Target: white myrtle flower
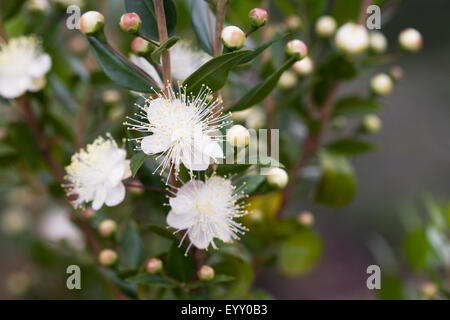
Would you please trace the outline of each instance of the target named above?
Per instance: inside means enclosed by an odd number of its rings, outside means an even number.
[[[51,59],[49,55],[42,52],[40,42],[34,37],[18,37],[10,40],[8,44],[0,44],[0,95],[8,99],[16,98],[28,91],[40,91],[45,85],[45,74],[51,69]]]
[[[157,155],[156,160],[161,160],[157,170],[161,167],[161,175],[169,166],[171,172],[173,165],[177,174],[181,162],[187,169],[201,171],[207,169],[209,165],[219,158],[223,158],[223,151],[220,144],[223,140],[223,135],[218,131],[228,123],[229,114],[223,115],[220,107],[221,101],[212,99],[210,90],[204,87],[197,96],[187,95],[184,88],[179,88],[176,94],[169,85],[168,95],[157,94],[157,98],[146,98],[144,106],[139,106],[140,112],[136,114],[136,119],[127,117],[128,121],[124,123],[128,129],[151,134],[144,137],[134,139],[138,144],[137,150],[141,150],[145,153],[151,155]]]
[[[171,209],[167,217],[167,224],[178,231],[186,230],[180,245],[188,235],[190,242],[187,252],[192,244],[199,249],[206,249],[211,245],[216,249],[214,238],[218,238],[224,242],[230,242],[234,239],[239,239],[238,234],[244,233],[247,229],[234,220],[248,213],[237,202],[243,197],[244,193],[237,190],[232,184],[230,180],[217,176],[212,176],[204,181],[198,180],[191,180],[178,189],[176,196],[169,199],[169,204]]]
[[[91,144],[87,145],[86,150],[82,149],[77,153],[72,156],[71,163],[66,169],[67,174],[66,178],[69,183],[65,185],[68,196],[77,196],[73,203],[76,208],[87,202],[92,201],[92,207],[95,211],[99,209],[105,204],[108,206],[116,206],[124,200],[125,196],[125,187],[121,180],[128,179],[131,175],[130,166],[130,161],[126,159],[126,151],[118,147],[116,143],[108,133],[106,140],[100,136]]]

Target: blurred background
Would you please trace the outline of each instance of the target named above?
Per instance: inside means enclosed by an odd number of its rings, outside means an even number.
[[[406,27],[413,27],[419,30],[424,38],[424,49],[417,54],[406,56],[398,63],[405,71],[404,80],[397,84],[392,95],[384,99],[384,108],[381,114],[384,129],[372,138],[378,145],[377,151],[360,156],[354,161],[358,180],[358,192],[351,205],[339,210],[330,210],[314,205],[308,194],[304,198],[300,198],[289,207],[288,212],[293,217],[303,210],[313,211],[315,218],[315,230],[323,237],[324,249],[321,261],[312,272],[298,279],[285,279],[274,269],[265,270],[258,278],[257,285],[268,290],[276,299],[376,299],[376,293],[366,288],[366,270],[369,265],[390,261],[381,265],[382,273],[387,268],[395,268],[397,274],[419,284],[425,278],[420,275],[411,276],[404,265],[405,216],[421,215],[425,208],[426,199],[434,198],[445,203],[449,198],[450,131],[448,126],[450,118],[450,69],[450,31],[448,24],[449,0],[431,0],[426,2],[419,0],[405,0],[396,10],[393,16],[383,24],[381,31],[386,35],[391,46],[396,46],[398,33]],[[0,235],[0,299],[22,298],[97,298],[108,297],[105,289],[94,285],[99,276],[95,270],[86,269],[82,286],[89,286],[81,293],[65,290],[66,271],[60,267],[72,258],[61,246],[48,246],[48,241],[60,237],[55,230],[70,236],[71,246],[83,246],[83,240],[79,232],[60,215],[61,208],[49,208],[50,199],[46,196],[31,197],[28,188],[23,186],[11,192],[7,187],[13,178],[3,169],[1,179],[2,231]],[[25,236],[18,238],[11,235],[31,222],[30,213],[22,208],[46,208],[47,216],[33,227],[46,236],[43,242],[32,241]],[[343,91],[367,91],[367,84],[372,74],[364,74],[344,87]],[[121,1],[110,1],[110,7],[115,13],[108,16],[116,22],[122,12]],[[377,254],[380,250],[391,257],[381,261]],[[77,261],[89,261],[82,253],[77,253]],[[388,71],[388,66],[384,68],[376,71]]]

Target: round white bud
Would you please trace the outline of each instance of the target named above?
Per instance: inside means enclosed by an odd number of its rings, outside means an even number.
[[[110,266],[116,263],[117,259],[117,254],[114,250],[108,249],[104,249],[99,253],[98,260],[100,264],[106,266]]]
[[[245,33],[239,28],[235,26],[226,26],[222,31],[221,35],[221,39],[223,43],[227,48],[231,50],[235,50],[239,49],[243,47],[246,39]]]
[[[80,30],[83,34],[90,35],[95,33],[103,28],[104,24],[104,16],[100,13],[96,11],[88,11],[82,15],[79,21],[80,29]]]
[[[209,266],[205,265],[204,265],[200,267],[197,273],[197,275],[199,279],[204,281],[208,281],[213,279],[215,275],[215,272],[213,268]]]
[[[363,128],[366,132],[371,133],[376,133],[380,131],[382,124],[381,120],[380,119],[377,115],[373,114],[372,114],[364,117],[363,122]]]
[[[415,52],[419,51],[422,47],[423,41],[421,33],[417,30],[412,28],[410,28],[403,30],[399,35],[399,43],[401,48],[407,51],[414,52]]]
[[[292,88],[296,84],[298,80],[296,74],[292,71],[288,70],[284,72],[283,72],[277,84],[280,89],[285,90]]]
[[[316,34],[321,37],[326,38],[331,36],[336,31],[337,25],[336,20],[331,16],[322,16],[316,21],[315,28]]]
[[[383,73],[381,73],[376,75],[371,79],[370,86],[373,92],[377,94],[377,95],[386,96],[390,94],[392,92],[393,88],[393,82],[390,76],[387,75]]]
[[[162,261],[158,258],[152,258],[148,260],[146,264],[146,271],[151,274],[153,274],[157,273],[161,270],[163,265]]]
[[[248,131],[244,126],[240,125],[234,125],[229,129],[227,130],[226,139],[229,144],[236,147],[244,147],[248,145],[250,139],[250,135]]]
[[[112,235],[117,229],[117,225],[116,222],[110,219],[105,219],[107,220],[104,220],[100,223],[98,228],[99,234],[103,237],[108,237]]]
[[[298,16],[292,15],[293,16],[289,16],[285,21],[286,27],[287,25],[288,30],[294,30],[300,28],[301,24],[301,20]]]
[[[387,48],[387,40],[383,33],[376,31],[369,33],[369,35],[370,49],[375,53],[380,54],[385,52]]]
[[[292,67],[295,72],[299,75],[301,76],[305,76],[309,75],[313,72],[314,68],[314,63],[312,59],[308,56],[307,56],[301,60],[294,63]]]
[[[314,223],[314,217],[311,212],[307,211],[303,211],[305,212],[302,212],[298,215],[297,220],[300,225],[307,227],[311,227]]]
[[[362,52],[368,48],[369,44],[369,36],[367,31],[365,27],[351,22],[348,22],[340,27],[337,32],[335,38],[335,43],[338,49],[350,54],[357,54]]]
[[[287,184],[289,179],[287,174],[285,170],[281,168],[277,167],[271,167],[267,173],[267,180],[269,184],[270,185],[274,187],[281,188],[279,189],[284,188]]]

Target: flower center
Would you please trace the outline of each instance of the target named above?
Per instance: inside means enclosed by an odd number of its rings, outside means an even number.
[[[213,206],[213,205],[210,199],[206,199],[202,198],[201,199],[197,199],[195,203],[195,207],[201,215],[209,215],[212,210]]]

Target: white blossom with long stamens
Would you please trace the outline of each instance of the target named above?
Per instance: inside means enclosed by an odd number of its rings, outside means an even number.
[[[167,217],[167,224],[178,231],[185,230],[186,231],[180,243],[180,247],[187,235],[190,241],[186,253],[192,245],[200,249],[206,249],[211,245],[216,249],[214,238],[218,238],[224,242],[231,242],[232,240],[239,239],[238,235],[244,233],[247,229],[234,220],[248,213],[246,212],[243,205],[237,202],[246,195],[231,184],[231,180],[217,176],[212,176],[204,181],[198,180],[191,180],[179,188],[175,196],[169,199],[169,204],[171,209]]]
[[[159,168],[162,175],[170,167],[169,174],[174,166],[176,174],[182,162],[188,170],[205,171],[208,166],[224,156],[221,144],[224,138],[219,129],[228,124],[229,114],[222,115],[221,101],[212,99],[211,92],[208,88],[203,87],[197,96],[187,95],[183,87],[176,92],[169,86],[168,95],[157,94],[157,98],[146,98],[144,106],[139,106],[140,112],[135,114],[136,118],[127,117],[125,124],[129,129],[151,134],[144,137],[134,139],[137,143],[137,150],[141,150],[145,153],[151,155],[157,155],[156,160],[160,162],[156,172]]]
[[[95,211],[99,209],[105,204],[108,206],[116,206],[124,200],[125,196],[125,187],[121,180],[128,179],[131,175],[130,166],[130,160],[126,160],[126,151],[118,147],[116,143],[108,133],[107,138],[99,137],[91,144],[87,145],[86,150],[82,149],[77,153],[72,156],[71,164],[66,167],[67,174],[66,179],[69,182],[64,186],[68,196],[77,196],[72,205],[78,207],[87,202],[92,201],[92,207]]]

